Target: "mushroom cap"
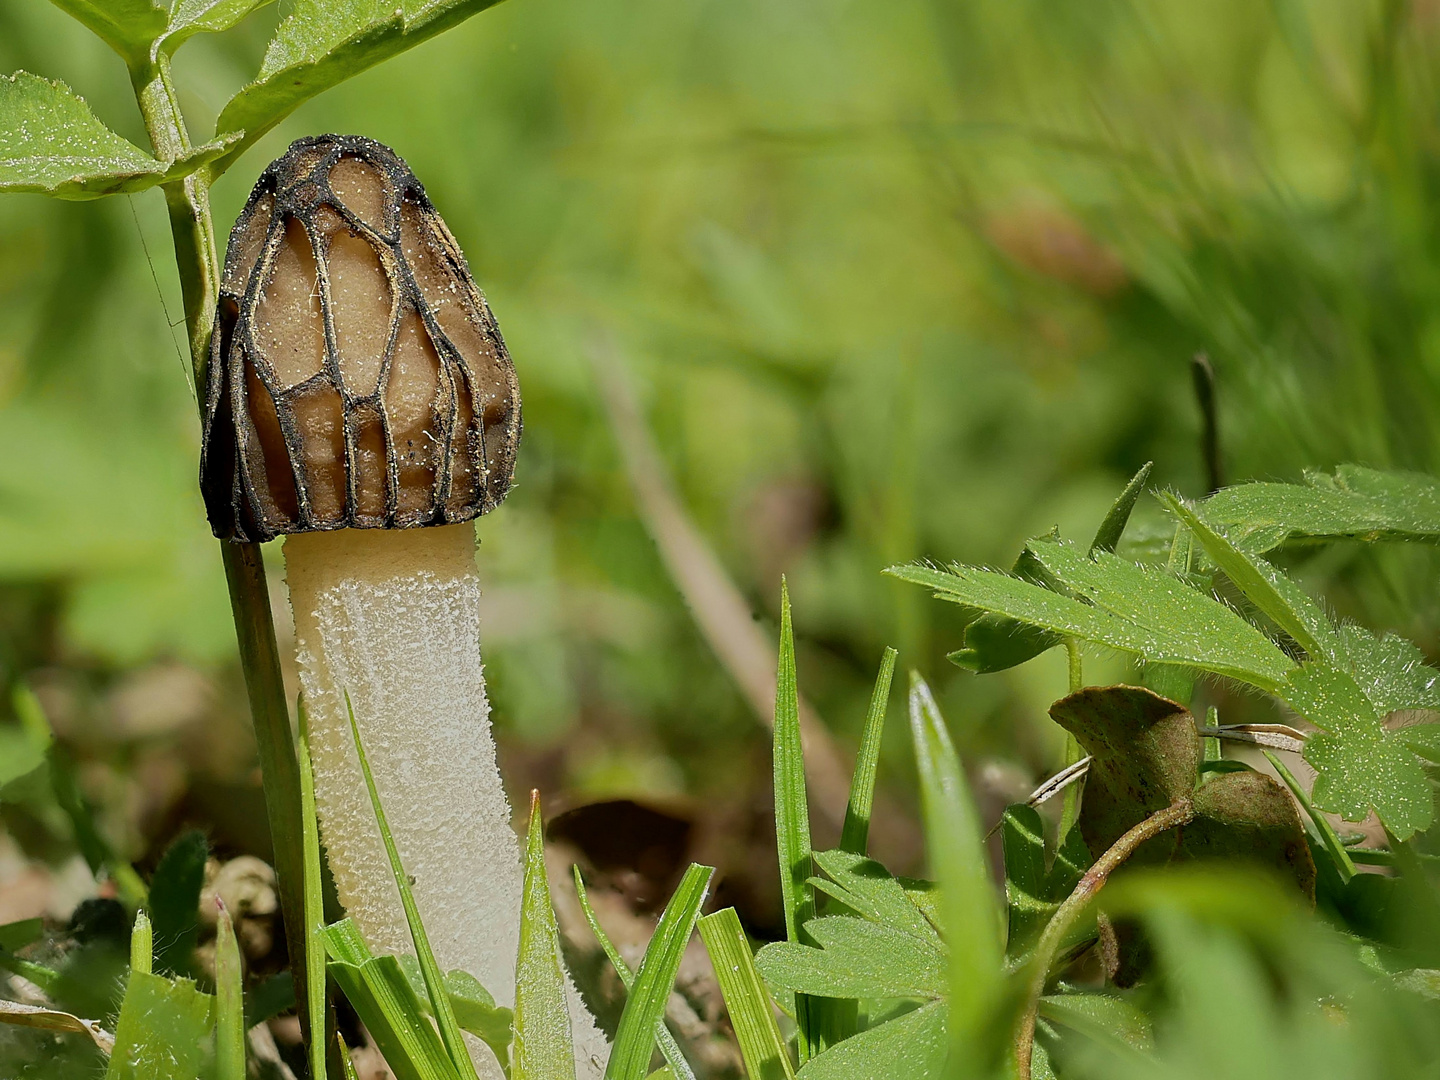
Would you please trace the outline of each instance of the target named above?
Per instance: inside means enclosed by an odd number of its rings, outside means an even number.
[[[324,135],[298,140],[263,172],[229,236],[208,366],[200,484],[216,537],[259,543],[281,534],[347,528],[403,528],[463,522],[493,509],[509,491],[522,425],[518,381],[498,327],[457,243],[405,162],[390,148],[361,136]]]

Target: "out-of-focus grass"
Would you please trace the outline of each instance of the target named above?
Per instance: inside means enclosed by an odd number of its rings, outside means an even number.
[[[1189,6],[1170,0],[1088,0],[1061,10],[1029,0],[903,0],[893,3],[515,0],[305,106],[215,188],[217,222],[228,228],[261,166],[296,136],[323,130],[359,131],[394,145],[426,183],[493,304],[519,368],[528,423],[514,493],[479,529],[488,600],[485,647],[498,719],[530,781],[590,795],[666,791],[739,800],[763,782],[764,733],[693,627],[635,514],[586,355],[602,336],[631,371],[686,504],[758,611],[773,624],[780,572],[793,584],[801,678],[822,716],[854,743],[881,647],[896,644],[906,665],[931,671],[966,758],[999,753],[1035,772],[1058,763],[1061,741],[1042,713],[1066,685],[1057,655],[985,680],[948,668],[940,657],[958,642],[957,614],[879,576],[879,567],[928,555],[1009,565],[1022,539],[1058,523],[1068,536],[1089,536],[1127,476],[1153,458],[1157,482],[1199,495],[1204,484],[1187,362],[1205,348],[1220,372],[1221,431],[1228,479],[1345,462],[1440,468],[1440,279],[1436,274],[1433,6],[1327,1]],[[117,679],[174,657],[227,681],[233,646],[220,571],[194,488],[197,427],[180,357],[179,301],[161,201],[154,193],[80,206],[12,196],[0,213],[0,680],[42,668],[103,728]],[[143,142],[122,69],[99,44],[49,5],[0,0],[0,64],[66,78],[115,129]],[[200,130],[258,63],[275,8],[221,39],[196,39],[176,61],[185,105]],[[1434,588],[1415,596],[1429,553],[1354,559],[1343,553],[1312,572],[1351,578],[1379,622],[1393,617],[1384,589],[1418,603],[1423,623],[1400,628],[1434,646]],[[905,768],[898,727],[884,769]]]

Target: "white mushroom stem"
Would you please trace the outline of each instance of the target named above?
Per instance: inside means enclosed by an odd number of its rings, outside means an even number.
[[[496,762],[479,645],[480,582],[474,566],[474,528],[466,524],[399,530],[345,530],[289,535],[284,550],[310,734],[320,828],[340,900],[375,953],[413,953],[414,949],[354,748],[344,696],[348,693],[382,803],[441,969],[463,969],[477,977],[501,1004],[513,1005],[522,880],[520,850]],[[579,1076],[601,1076],[609,1045],[571,986],[571,1013]],[[484,1080],[501,1080],[500,1067],[477,1039],[471,1051]]]

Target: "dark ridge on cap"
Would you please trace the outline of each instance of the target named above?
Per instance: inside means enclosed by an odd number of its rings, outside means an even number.
[[[348,528],[405,528],[467,521],[496,507],[510,487],[522,427],[519,384],[498,327],[455,240],[406,163],[388,147],[364,137],[325,135],[298,140],[263,172],[229,237],[208,365],[200,481],[212,530],[218,538],[259,542],[287,533]]]

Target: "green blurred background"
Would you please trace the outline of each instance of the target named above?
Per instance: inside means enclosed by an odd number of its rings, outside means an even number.
[[[594,369],[607,364],[630,382],[686,508],[772,637],[784,573],[794,602],[802,688],[845,749],[853,749],[882,647],[931,677],[983,793],[1010,798],[1059,763],[1060,740],[1044,709],[1065,690],[1064,657],[1054,653],[1003,675],[972,677],[943,660],[960,642],[963,614],[881,576],[884,565],[925,557],[1009,566],[1026,537],[1049,530],[1086,538],[1126,479],[1153,458],[1156,482],[1197,497],[1207,489],[1190,357],[1204,350],[1217,370],[1224,478],[1281,477],[1346,461],[1431,471],[1440,468],[1440,146],[1436,0],[1074,0],[513,0],[311,102],[268,136],[215,187],[216,226],[226,232],[261,168],[295,137],[325,131],[365,133],[404,155],[459,239],[504,331],[520,374],[527,426],[513,494],[477,527],[487,598],[484,648],[509,783],[541,786],[556,806],[640,795],[745,834],[769,805],[767,734],[698,630],[637,511]],[[0,198],[0,681],[37,690],[119,849],[145,866],[185,823],[203,824],[221,853],[266,850],[259,786],[219,560],[195,488],[198,430],[163,202],[156,192],[82,204]],[[114,130],[146,143],[122,65],[98,39],[40,0],[0,0],[0,66],[64,78]],[[1340,612],[1439,646],[1433,552],[1361,554],[1341,546],[1300,568]],[[176,74],[195,135],[208,135],[219,107],[255,70],[283,4],[217,39],[200,36],[177,57]],[[33,812],[5,805],[6,867],[80,887]],[[881,781],[902,811],[912,798],[897,696]],[[1119,660],[1095,656],[1091,676],[1127,674]]]

